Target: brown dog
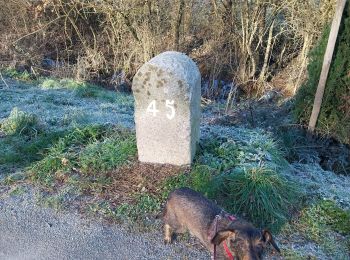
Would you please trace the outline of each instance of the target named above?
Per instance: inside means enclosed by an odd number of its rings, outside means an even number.
[[[164,239],[165,243],[171,243],[173,234],[176,233],[183,233],[188,230],[191,234],[199,239],[202,243],[212,254],[214,259],[261,259],[263,251],[267,244],[271,244],[279,253],[280,251],[273,238],[270,232],[266,230],[260,230],[254,227],[249,223],[243,220],[230,215],[215,204],[197,192],[188,188],[181,188],[174,191],[170,194],[165,207],[163,219],[164,221]]]

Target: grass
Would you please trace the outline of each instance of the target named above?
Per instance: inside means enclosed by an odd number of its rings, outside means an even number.
[[[37,135],[28,137],[29,136],[17,135],[10,135],[0,138],[0,165],[4,172],[10,173],[10,170],[6,170],[14,167],[17,169],[22,169],[30,164],[43,158],[42,152],[46,149],[53,145],[60,137],[64,136],[66,132],[62,131],[49,132],[43,131],[45,132],[39,132]]]
[[[111,102],[115,102],[118,100],[118,96],[114,92],[106,90],[102,88],[92,84],[86,82],[82,82],[71,79],[62,79],[46,78],[41,79],[40,87],[45,90],[56,89],[63,89],[72,90],[77,98],[90,98],[99,99]]]
[[[29,175],[32,180],[47,186],[54,185],[57,179],[65,179],[69,177],[73,171],[83,174],[88,174],[92,176],[101,176],[101,173],[126,164],[136,155],[136,146],[134,134],[128,130],[112,128],[108,126],[95,125],[81,128],[77,128],[73,130],[68,134],[58,140],[56,144],[49,148],[43,159],[33,164],[29,170]]]
[[[22,196],[20,195],[25,194],[26,190],[22,187],[15,187],[15,188],[11,190],[9,194],[12,196]]]
[[[102,141],[92,143],[87,145],[82,151],[79,155],[78,159],[80,167],[83,173],[87,173],[106,172],[116,168],[122,166],[135,156],[136,152],[136,141],[133,135],[128,136],[112,135],[111,137],[107,137]]]
[[[154,196],[151,196],[147,194],[138,195],[136,199],[138,203],[132,204],[124,203],[117,207],[114,211],[114,213],[117,218],[124,219],[126,218],[130,220],[130,219],[134,221],[140,221],[144,220],[145,216],[152,214],[157,214],[159,213],[161,209],[162,201],[158,198]]]
[[[136,203],[132,205],[126,204],[121,206],[116,210],[134,219],[133,212],[147,212],[147,208],[151,212],[165,202],[170,192],[179,187],[189,187],[216,201],[228,211],[242,216],[260,227],[268,227],[274,231],[280,229],[282,225],[290,219],[292,210],[298,208],[300,195],[297,195],[299,191],[294,183],[286,179],[284,174],[288,169],[288,164],[283,158],[283,154],[270,135],[263,131],[255,131],[244,129],[221,128],[215,129],[209,131],[201,143],[202,149],[196,156],[196,162],[190,173],[183,172],[164,181],[157,194],[147,194],[148,198],[145,200],[145,194],[136,199]]]
[[[25,70],[26,71],[20,72],[18,71],[14,68],[9,67],[4,69],[3,68],[2,72],[4,75],[4,76],[19,80],[24,81],[30,81],[34,80],[34,75],[29,73],[29,72]]]
[[[33,114],[28,113],[21,111],[16,107],[14,107],[7,118],[3,119],[0,123],[0,130],[6,134],[7,135],[25,135],[30,136],[37,135],[40,130],[41,132],[41,127],[39,126],[39,122],[37,117]]]
[[[234,212],[245,215],[245,217],[259,227],[267,227],[273,230],[279,229],[290,217],[291,210],[296,206],[299,196],[297,190],[294,185],[290,183],[275,171],[264,166],[259,167],[243,168],[237,168],[226,174],[221,175],[218,179],[221,198],[227,208]]]
[[[85,83],[76,81],[72,79],[62,79],[48,78],[44,78],[41,80],[40,87],[43,89],[60,89],[62,88],[74,90],[85,86]]]
[[[61,130],[65,130],[86,125],[99,124],[106,124],[106,123],[122,125],[128,127],[133,127],[133,96],[108,90],[87,83],[77,82],[73,80],[63,80],[63,84],[59,79],[52,79],[46,78],[27,83],[12,81],[8,81],[9,87],[1,90],[0,101],[0,118],[8,118],[14,108],[16,108],[23,113],[30,115],[34,118],[40,119],[39,126],[49,132]],[[48,81],[52,83],[45,85],[47,88],[42,88],[37,84]],[[49,88],[48,85],[53,84],[55,81],[56,87]],[[89,94],[90,91],[96,94]]]
[[[348,219],[349,212],[343,210],[333,199],[340,201],[348,208],[350,201],[348,194],[349,180],[310,164],[288,164],[284,157],[295,158],[301,152],[299,142],[305,142],[304,137],[295,132],[286,135],[279,144],[271,133],[258,129],[248,129],[240,127],[204,126],[202,130],[201,148],[197,153],[194,164],[190,172],[180,170],[178,175],[170,174],[164,176],[172,176],[153,185],[147,185],[153,178],[148,179],[146,173],[137,179],[130,178],[132,171],[123,179],[123,173],[133,166],[136,156],[135,134],[131,131],[123,128],[110,126],[122,122],[132,122],[133,101],[130,97],[96,88],[92,85],[71,80],[40,79],[41,87],[5,89],[1,96],[0,115],[8,120],[10,112],[16,105],[27,119],[31,116],[40,115],[40,120],[32,128],[40,128],[40,131],[29,132],[18,130],[23,128],[20,119],[11,119],[15,129],[0,137],[0,169],[20,168],[19,173],[7,176],[3,183],[10,185],[23,180],[23,176],[20,172],[26,170],[31,181],[49,191],[49,195],[42,197],[39,202],[46,206],[61,209],[74,199],[84,198],[88,211],[105,215],[114,219],[130,220],[134,223],[154,225],[154,216],[159,214],[168,194],[176,188],[185,186],[193,188],[211,199],[215,200],[227,210],[253,222],[258,227],[269,227],[277,231],[283,223],[287,222],[293,232],[302,234],[305,240],[314,243],[315,247],[319,246],[330,256],[344,256],[344,249],[349,248]],[[301,250],[283,249],[283,254],[286,259],[302,259],[309,255]],[[299,216],[293,212],[299,209],[300,201],[305,202]],[[124,192],[126,184],[137,187]],[[14,195],[23,193],[16,188],[10,193]],[[286,150],[288,146],[294,149],[291,154]],[[301,190],[295,188],[295,183],[299,184]],[[38,111],[37,102],[42,105]],[[335,187],[329,186],[337,181]],[[305,200],[304,193],[310,197]],[[304,153],[309,155],[309,148]],[[325,201],[318,198],[328,198]]]
[[[304,241],[304,243],[310,243],[321,249],[323,254],[328,256],[332,259],[348,259],[348,254],[350,247],[350,233],[349,231],[350,211],[342,210],[334,201],[325,199],[327,200],[319,200],[310,205],[308,205],[301,211],[299,216],[291,223],[285,226],[288,227],[281,233],[290,237],[299,236],[299,240]]]
[[[198,182],[190,182],[190,186],[211,198],[216,200],[226,209],[236,214],[242,215],[256,225],[262,227],[268,227],[274,230],[278,230],[284,223],[290,219],[291,209],[298,207],[298,191],[295,184],[286,178],[286,174],[289,170],[289,165],[284,158],[284,154],[278,143],[274,140],[270,134],[262,130],[252,130],[241,128],[230,128],[213,126],[206,134],[202,143],[203,151],[199,153],[196,160],[200,170],[197,172],[198,166],[193,171],[197,176]],[[207,167],[207,171],[202,171],[203,167]],[[197,183],[201,184],[200,188]]]
[[[315,260],[317,259],[309,256],[305,256],[296,251],[289,249],[284,249],[282,252],[282,254],[285,260],[304,260],[306,259],[311,260]]]
[[[305,232],[309,238],[315,241],[320,241],[324,236],[326,231],[334,231],[346,236],[350,236],[350,211],[345,211],[335,204],[335,202],[330,200],[322,200],[317,203],[307,208],[302,211],[302,215],[300,220],[300,224],[304,226],[307,230]]]

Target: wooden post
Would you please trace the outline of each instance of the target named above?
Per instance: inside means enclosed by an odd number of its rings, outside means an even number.
[[[314,101],[313,108],[308,127],[309,131],[314,131],[318,116],[320,111],[321,105],[329,70],[331,63],[334,49],[338,33],[343,11],[345,6],[346,0],[338,0],[337,2],[336,11],[333,20],[326,50],[323,63],[319,81]]]

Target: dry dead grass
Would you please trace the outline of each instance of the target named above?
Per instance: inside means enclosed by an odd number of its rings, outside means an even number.
[[[97,198],[109,202],[112,207],[116,207],[124,203],[128,203],[132,204],[136,203],[136,195],[144,193],[151,195],[159,195],[164,184],[164,183],[168,178],[173,177],[181,173],[190,171],[190,167],[156,164],[146,163],[142,163],[136,160],[133,164],[119,168],[106,174],[108,175],[105,176],[111,180],[108,184],[103,185],[103,188],[95,192],[89,189],[85,189],[85,193],[90,194],[92,191]]]

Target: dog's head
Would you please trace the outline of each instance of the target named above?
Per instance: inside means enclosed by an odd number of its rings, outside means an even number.
[[[217,232],[213,238],[212,243],[218,246],[222,246],[227,259],[230,259],[230,253],[237,259],[248,260],[262,259],[263,249],[270,243],[276,251],[280,252],[280,250],[276,244],[271,234],[268,230],[262,230],[257,229],[252,226],[248,225],[244,225],[241,227],[236,227],[234,228],[230,226],[226,229]]]

